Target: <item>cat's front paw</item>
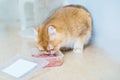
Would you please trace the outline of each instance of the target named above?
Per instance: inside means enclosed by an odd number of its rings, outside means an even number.
[[[73,51],[75,54],[79,54],[83,53],[83,50],[80,48],[74,48]]]

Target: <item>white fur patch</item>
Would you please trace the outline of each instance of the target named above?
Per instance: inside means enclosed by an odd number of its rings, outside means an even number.
[[[61,45],[61,47],[68,47],[73,48],[74,42],[75,44],[75,39],[71,38],[67,38],[66,41],[65,39]]]

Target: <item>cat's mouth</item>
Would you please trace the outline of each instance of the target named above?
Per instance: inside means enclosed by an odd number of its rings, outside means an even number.
[[[54,54],[58,51],[55,51],[52,49],[48,51],[44,50],[40,50],[39,49],[40,53],[45,54]]]
[[[46,50],[40,47],[37,47],[37,49],[38,49],[40,53],[47,54],[54,54],[58,51],[60,50],[58,48],[54,49],[56,48],[49,48],[49,50]]]

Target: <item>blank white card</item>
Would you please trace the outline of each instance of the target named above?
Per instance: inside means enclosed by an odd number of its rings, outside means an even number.
[[[3,69],[2,72],[6,73],[14,77],[18,78],[22,76],[37,66],[37,63],[36,63],[22,59],[20,59],[18,60],[9,66]]]

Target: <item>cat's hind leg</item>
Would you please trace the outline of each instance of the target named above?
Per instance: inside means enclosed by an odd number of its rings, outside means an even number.
[[[83,35],[78,38],[75,42],[74,44],[73,51],[74,53],[79,54],[83,53],[83,49],[85,44],[88,43],[89,40],[91,35],[89,34],[87,35]]]
[[[78,38],[74,44],[73,52],[77,54],[81,54],[83,51],[83,47],[84,43],[79,39]]]

